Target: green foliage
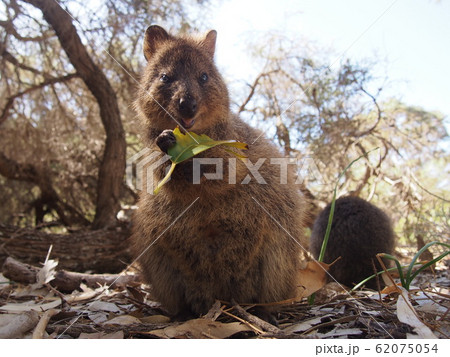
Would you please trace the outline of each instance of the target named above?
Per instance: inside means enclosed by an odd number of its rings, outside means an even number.
[[[427,244],[418,251],[411,260],[410,264],[406,266],[402,266],[400,262],[393,256],[388,254],[382,253],[379,254],[380,257],[388,259],[394,261],[396,267],[387,269],[387,271],[397,271],[399,275],[401,285],[407,290],[409,291],[412,282],[415,278],[419,274],[426,269],[440,261],[446,256],[450,253],[450,245],[445,243],[435,241]],[[435,245],[442,246],[447,249],[437,257],[429,261],[423,263],[418,261],[418,259],[426,250]],[[362,281],[358,284],[353,287],[352,291],[357,289],[376,276],[381,274],[383,272],[379,272],[373,275]],[[417,265],[421,265],[417,270],[413,270]],[[406,267],[406,274],[404,274],[404,270]]]
[[[407,290],[409,290],[411,284],[415,277],[419,274],[424,270],[433,265],[437,262],[441,260],[450,253],[450,245],[448,244],[435,241],[427,244],[418,251],[407,268],[406,275],[403,274],[403,270],[398,260],[394,257],[388,254],[382,254],[382,256],[386,258],[394,261],[400,278],[401,285]],[[422,264],[420,268],[415,271],[413,269],[422,253],[426,251],[430,247],[434,245],[439,245],[448,249],[437,257],[426,263]]]

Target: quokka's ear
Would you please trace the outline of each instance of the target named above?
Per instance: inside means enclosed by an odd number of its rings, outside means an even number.
[[[200,45],[208,54],[212,59],[214,57],[217,34],[218,33],[214,30],[210,30],[206,35],[204,39],[200,41]]]
[[[171,37],[162,27],[155,25],[151,25],[153,26],[148,27],[145,33],[144,45],[143,47],[144,55],[147,61],[148,61],[156,51],[159,45],[164,42],[170,39]]]

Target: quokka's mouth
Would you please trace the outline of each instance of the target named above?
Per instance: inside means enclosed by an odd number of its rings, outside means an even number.
[[[191,128],[195,123],[195,119],[181,119],[181,123],[184,128],[187,129]]]

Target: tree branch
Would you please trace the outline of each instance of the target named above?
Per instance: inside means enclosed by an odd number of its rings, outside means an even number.
[[[29,71],[37,75],[41,75],[43,74],[39,71],[22,63],[19,62],[11,53],[7,51],[3,44],[0,44],[0,54],[4,59],[12,64],[16,67]]]
[[[361,91],[371,98],[372,101],[376,107],[377,111],[377,119],[374,125],[368,129],[358,134],[355,135],[358,137],[360,137],[365,136],[373,131],[378,125],[381,121],[382,117],[382,111],[375,97],[365,90],[361,84],[360,89]]]
[[[2,111],[0,115],[0,126],[8,117],[9,112],[13,106],[15,99],[19,98],[26,94],[49,85],[52,85],[57,83],[64,82],[71,80],[80,76],[76,73],[72,73],[61,77],[50,78],[34,86],[30,87],[23,91],[19,92],[8,98],[7,102]]]
[[[259,74],[253,83],[250,87],[250,92],[246,99],[243,103],[239,108],[238,113],[240,113],[244,111],[245,110],[245,106],[249,103],[253,96],[255,92],[257,85],[258,85],[261,78],[271,75],[273,73],[275,73],[279,71],[277,70],[273,70],[271,71]]]
[[[8,158],[2,153],[0,151],[0,174],[9,179],[21,181],[27,181],[36,184],[39,182],[37,170],[34,166],[27,164],[20,164]]]
[[[47,39],[51,37],[51,35],[49,34],[45,34],[41,36],[34,37],[28,36],[23,36],[18,33],[11,20],[1,21],[0,19],[0,27],[3,27],[5,30],[5,32],[13,36],[17,39],[21,41],[27,42],[28,41],[36,42],[40,42]]]

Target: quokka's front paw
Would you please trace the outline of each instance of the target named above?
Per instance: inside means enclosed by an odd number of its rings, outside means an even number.
[[[167,153],[169,148],[170,148],[175,145],[176,141],[175,135],[174,134],[172,130],[165,130],[156,138],[156,143],[161,150],[165,153]]]

